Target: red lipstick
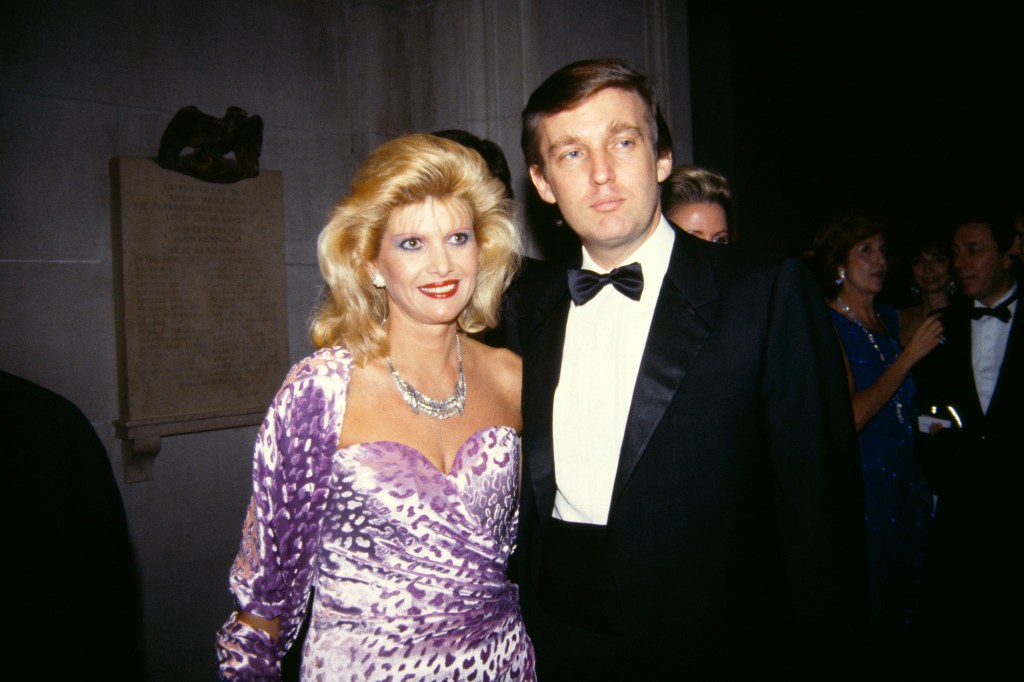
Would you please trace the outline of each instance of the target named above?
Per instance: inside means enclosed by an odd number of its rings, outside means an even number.
[[[418,287],[421,292],[427,296],[437,299],[444,299],[452,297],[457,293],[459,285],[459,280],[446,280],[441,282],[431,283]]]

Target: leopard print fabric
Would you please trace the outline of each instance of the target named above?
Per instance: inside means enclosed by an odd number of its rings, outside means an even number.
[[[459,449],[452,469],[446,476],[413,447],[391,442],[364,443],[337,449],[352,361],[346,350],[334,348],[319,351],[294,367],[272,404],[257,441],[253,477],[254,493],[244,527],[242,547],[231,571],[231,584],[239,609],[265,618],[281,618],[280,642],[232,617],[217,636],[221,677],[234,680],[279,680],[281,656],[293,645],[312,588],[314,595],[310,625],[303,652],[301,680],[469,680],[473,681],[534,680],[533,650],[522,624],[516,588],[504,577],[518,522],[519,438],[511,427],[495,426],[476,432]]]

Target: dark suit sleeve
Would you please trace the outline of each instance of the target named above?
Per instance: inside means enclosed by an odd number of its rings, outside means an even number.
[[[18,582],[9,591],[7,607],[18,623],[6,640],[16,665],[44,666],[45,673],[38,676],[50,679],[84,679],[92,677],[112,681],[141,679],[141,655],[137,577],[123,504],[105,448],[86,416],[70,400],[18,377],[0,371],[0,434],[4,441],[3,478],[6,484],[5,498],[15,512],[5,516],[3,535]]]
[[[528,338],[531,333],[530,306],[536,306],[538,301],[548,298],[558,289],[555,282],[564,281],[565,271],[563,267],[527,257],[523,262],[522,267],[503,298],[498,327],[488,330],[483,337],[484,342],[494,347],[506,348],[521,356],[523,355],[523,339]]]
[[[523,262],[522,268],[503,296],[497,327],[484,331],[481,340],[488,345],[497,348],[506,348],[521,356],[522,352],[519,331],[519,323],[522,312],[521,299],[525,281],[530,277],[529,272],[535,268],[533,259],[526,258]]]
[[[789,631],[779,640],[790,650],[781,652],[783,663],[799,676],[835,679],[854,676],[860,660],[866,585],[863,492],[858,451],[845,370],[821,294],[804,267],[795,261],[786,261],[779,272],[770,301],[762,390],[764,418],[777,485],[775,512],[782,553],[784,626]]]

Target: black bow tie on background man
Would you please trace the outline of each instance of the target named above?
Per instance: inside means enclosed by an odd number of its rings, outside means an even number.
[[[1011,318],[1011,312],[1008,306],[1017,299],[1019,294],[1019,286],[1012,296],[995,307],[991,308],[980,306],[976,306],[972,308],[970,314],[972,319],[978,320],[985,316],[992,316],[1005,323],[1009,322]]]
[[[606,285],[610,283],[621,293],[631,299],[636,301],[640,299],[643,289],[643,275],[640,263],[635,262],[627,265],[618,267],[605,274],[600,274],[586,269],[574,269],[568,271],[568,280],[571,298],[576,305],[582,305],[590,300]]]

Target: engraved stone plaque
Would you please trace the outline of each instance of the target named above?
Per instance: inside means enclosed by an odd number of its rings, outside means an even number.
[[[282,176],[279,172],[262,170],[257,177],[226,185],[207,182],[161,168],[151,159],[121,157],[111,160],[113,235],[119,352],[120,418],[115,424],[119,438],[123,438],[126,481],[150,479],[161,436],[255,424],[259,423],[288,365]]]

